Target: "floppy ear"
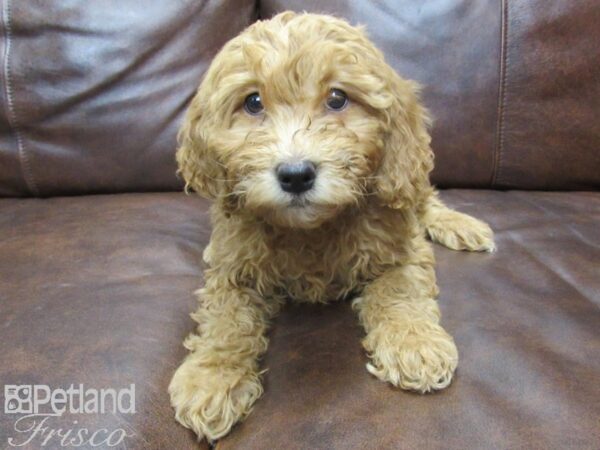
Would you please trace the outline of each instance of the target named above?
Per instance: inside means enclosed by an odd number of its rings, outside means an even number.
[[[179,147],[176,154],[176,158],[178,165],[178,173],[184,178],[186,193],[191,188],[201,196],[211,199],[216,199],[221,191],[226,175],[223,168],[216,159],[216,155],[212,152],[205,132],[206,126],[203,126],[201,108],[200,91],[192,101],[187,111],[182,125],[178,134]]]
[[[400,78],[390,67],[390,85],[393,97],[390,106],[383,111],[386,133],[383,149],[383,154],[376,178],[376,189],[378,197],[383,201],[386,206],[397,209],[418,207],[432,190],[429,180],[429,174],[433,167],[433,154],[430,147],[430,136],[427,129],[430,123],[426,110],[421,106],[418,95],[419,87],[417,83]]]

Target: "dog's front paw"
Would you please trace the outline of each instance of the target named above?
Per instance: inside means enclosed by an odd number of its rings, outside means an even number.
[[[426,230],[431,240],[439,243],[451,249],[456,250],[478,251],[491,252],[495,251],[494,234],[489,225],[482,221],[465,214],[450,210],[446,210],[444,214],[440,214],[436,221],[426,226]]]
[[[169,387],[171,402],[176,412],[176,419],[184,426],[193,430],[198,436],[199,440],[205,437],[210,441],[221,438],[229,432],[233,425],[247,416],[250,412],[254,403],[261,395],[263,391],[258,374],[252,370],[244,367],[227,367],[201,366],[191,360],[186,360],[178,369],[174,375]]]
[[[372,360],[367,366],[368,371],[383,381],[389,382],[395,386],[408,390],[413,390],[423,393],[445,388],[449,385],[458,362],[458,352],[453,339],[442,327],[435,323],[426,322],[402,327],[391,324],[381,325],[370,332],[364,340],[364,345]]]

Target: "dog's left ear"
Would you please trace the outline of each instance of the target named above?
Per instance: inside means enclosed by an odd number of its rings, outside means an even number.
[[[396,209],[411,208],[418,207],[431,191],[431,186],[429,180],[429,174],[433,167],[433,153],[430,147],[431,138],[428,132],[430,121],[426,109],[420,104],[419,93],[419,87],[417,83],[400,78],[392,69],[388,67],[390,72],[389,79],[391,91],[393,97],[389,107],[383,110],[383,119],[385,123],[385,132],[383,154],[377,174],[375,187],[377,195],[386,206]]]

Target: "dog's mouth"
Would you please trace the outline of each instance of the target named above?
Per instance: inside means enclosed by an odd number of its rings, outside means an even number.
[[[310,206],[310,201],[304,196],[294,196],[290,201],[288,205],[289,208],[302,208]]]
[[[334,218],[343,208],[332,205],[320,203],[318,200],[305,195],[293,195],[277,206],[271,207],[264,207],[254,210],[255,212],[272,225],[288,228],[307,229],[313,229]]]

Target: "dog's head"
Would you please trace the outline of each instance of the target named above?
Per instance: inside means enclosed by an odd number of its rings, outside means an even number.
[[[360,207],[367,201],[377,201],[391,208],[407,208],[415,206],[428,185],[428,174],[432,167],[426,112],[419,104],[415,83],[402,79],[386,63],[382,54],[365,36],[362,30],[330,16],[286,12],[266,21],[257,22],[227,44],[215,58],[189,108],[179,136],[178,165],[187,185],[203,196],[217,200],[228,211],[244,211],[261,217],[274,225],[303,228],[313,228],[335,217],[339,212],[352,205]]]

